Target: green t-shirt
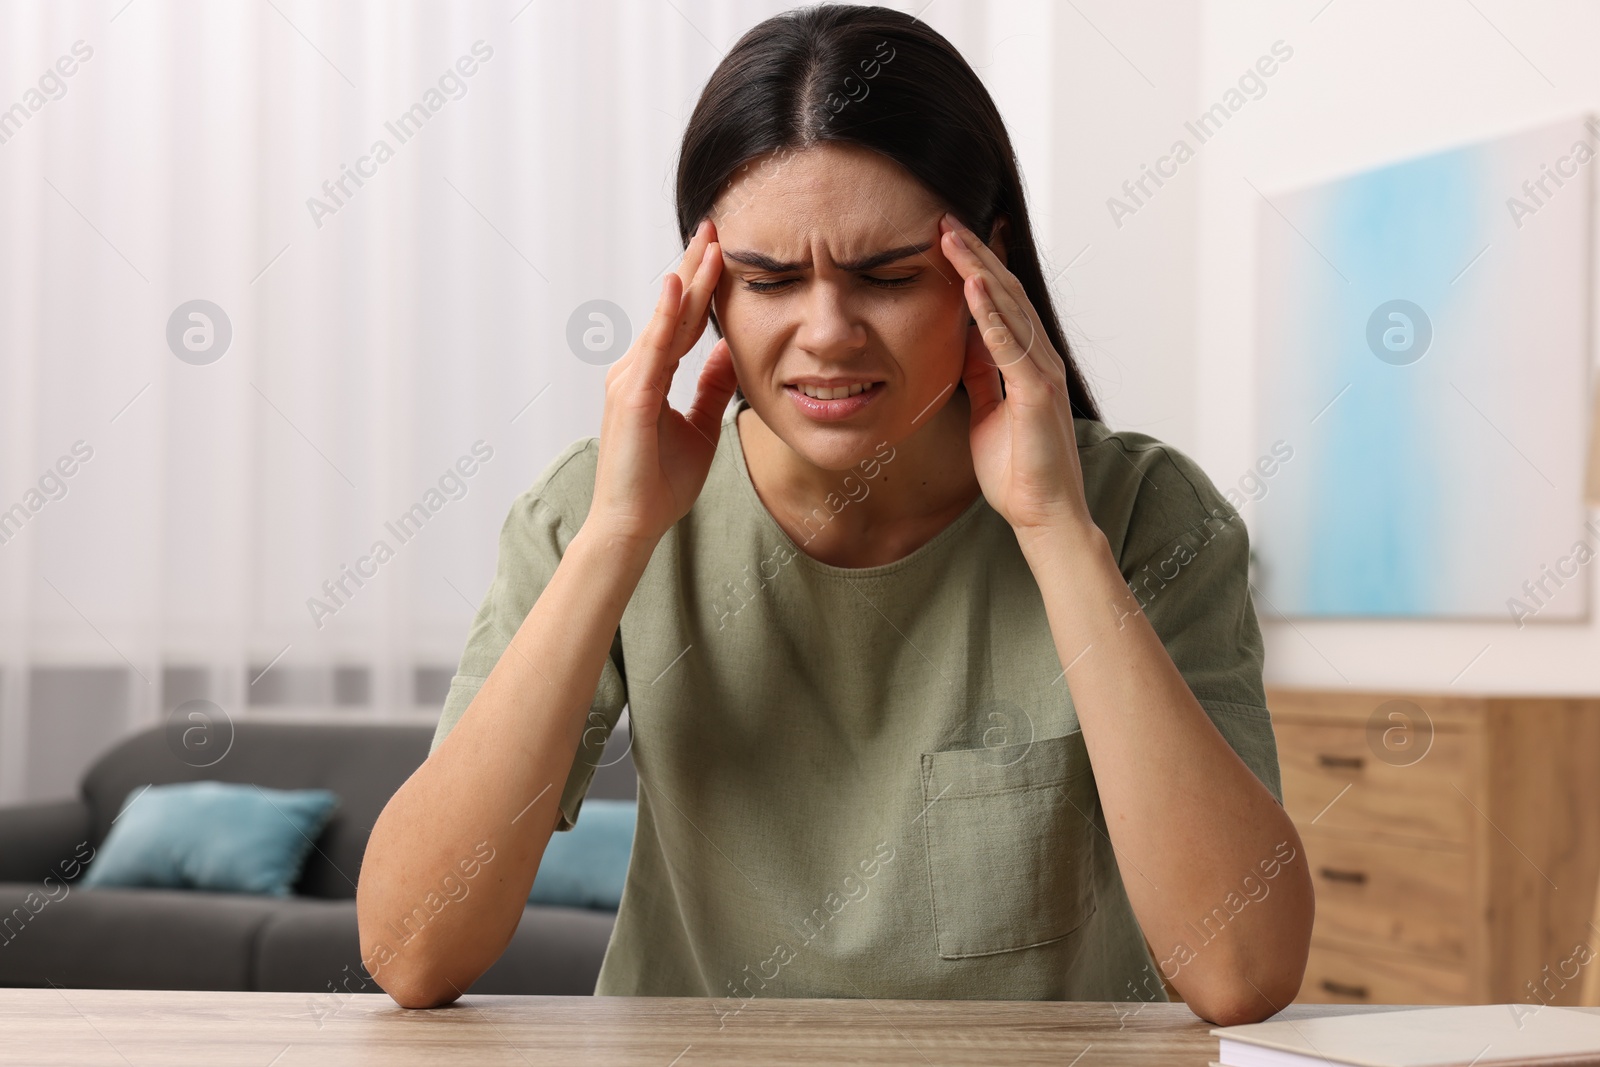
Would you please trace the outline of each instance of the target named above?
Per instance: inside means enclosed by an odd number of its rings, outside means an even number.
[[[590,724],[561,798],[563,831],[576,820],[606,736],[627,704],[640,787],[637,830],[624,892],[596,993],[713,997],[725,1022],[752,996],[1129,1000],[1165,999],[1113,857],[1093,773],[1038,586],[1008,523],[982,498],[912,554],[887,565],[843,569],[808,557],[765,510],[748,475],[736,425],[744,400],[729,410],[705,487],[690,512],[661,539],[625,612],[591,704]],[[1150,437],[1079,419],[1077,436],[1088,506],[1167,651],[1218,730],[1280,802],[1278,759],[1262,684],[1263,646],[1247,583],[1248,540],[1244,523],[1192,459]],[[590,437],[569,445],[512,506],[500,535],[497,573],[474,620],[434,738],[435,747],[459,719],[526,615],[589,511],[599,443]],[[813,511],[815,531],[871,489],[841,471],[840,490]],[[862,471],[893,473],[894,450],[885,443]]]

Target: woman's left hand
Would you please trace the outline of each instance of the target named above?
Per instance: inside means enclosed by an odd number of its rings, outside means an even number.
[[[1064,362],[1054,348],[1020,282],[975,234],[946,213],[940,220],[942,253],[964,278],[964,293],[975,322],[968,329],[963,375],[971,410],[971,450],[977,479],[988,503],[1010,523],[1021,541],[1058,529],[1076,535],[1097,532],[1086,502]]]

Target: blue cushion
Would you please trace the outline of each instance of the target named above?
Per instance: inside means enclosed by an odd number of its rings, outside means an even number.
[[[629,862],[637,814],[637,802],[605,799],[586,799],[572,830],[553,833],[543,856],[529,898],[529,903],[600,909],[614,911],[619,907]]]
[[[288,896],[312,847],[340,800],[328,790],[278,790],[249,785],[205,781],[151,786],[131,791],[80,884],[84,886],[182,888]]]

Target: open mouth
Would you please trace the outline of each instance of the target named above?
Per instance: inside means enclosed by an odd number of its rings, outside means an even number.
[[[825,387],[803,384],[786,386],[786,388],[794,389],[813,399],[828,401],[848,398],[870,390],[882,384],[881,382],[866,382],[847,386]]]
[[[816,421],[832,421],[851,417],[871,404],[884,390],[884,382],[854,383],[829,387],[806,384],[788,384],[783,387],[802,414]]]

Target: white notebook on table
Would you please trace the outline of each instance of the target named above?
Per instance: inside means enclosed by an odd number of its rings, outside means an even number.
[[[1546,1065],[1600,1065],[1600,1014],[1552,1006],[1502,1004],[1364,1013],[1293,1020],[1280,1020],[1213,1029],[1211,1033],[1220,1038],[1219,1067],[1436,1067],[1530,1067]]]

